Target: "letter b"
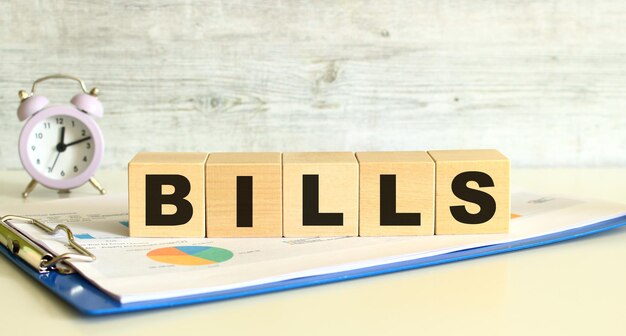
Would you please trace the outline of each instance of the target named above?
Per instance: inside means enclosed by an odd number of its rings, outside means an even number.
[[[190,202],[184,198],[189,195],[191,188],[189,180],[183,176],[179,175],[146,175],[146,196],[146,226],[169,225],[182,225],[187,223],[193,217],[193,208]],[[166,204],[172,205],[176,207],[176,212],[172,214],[162,214],[162,206]],[[173,194],[162,194],[162,187],[167,185],[172,186],[174,190]]]

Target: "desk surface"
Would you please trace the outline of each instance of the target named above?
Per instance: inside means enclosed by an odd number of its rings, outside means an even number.
[[[626,227],[594,236],[563,243],[518,252],[370,278],[215,303],[172,309],[100,318],[86,318],[78,314],[16,268],[6,258],[0,258],[0,288],[2,295],[0,306],[0,319],[3,331],[17,331],[19,326],[43,331],[47,334],[88,334],[93,336],[118,331],[133,335],[178,334],[190,331],[207,334],[223,331],[240,335],[265,333],[298,335],[327,333],[336,334],[367,334],[390,335],[410,331],[421,334],[490,335],[576,334],[587,335],[623,334],[626,324],[623,314],[626,303]],[[512,171],[513,186],[540,192],[574,194],[616,201],[626,201],[626,169],[535,169]],[[16,201],[29,179],[23,171],[0,173],[0,204]],[[126,191],[126,173],[120,172],[100,172],[97,177],[110,192]],[[56,192],[37,187],[28,202],[59,198]],[[72,192],[82,194],[95,192],[89,185]]]

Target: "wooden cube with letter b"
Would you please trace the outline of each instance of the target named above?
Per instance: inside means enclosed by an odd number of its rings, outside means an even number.
[[[144,152],[137,154],[128,164],[129,188],[129,231],[131,237],[205,237],[205,163],[208,153],[154,153]]]
[[[315,153],[283,153],[283,232],[285,237],[345,236],[358,236],[358,163],[354,154],[350,152],[319,152]]]
[[[435,176],[434,163],[430,156],[424,151],[408,151],[406,152],[360,152],[356,153],[359,164],[360,193],[359,236],[365,236],[434,235],[434,188]]]
[[[207,237],[282,237],[282,171],[281,153],[212,153],[207,160],[206,167],[206,181]]]
[[[508,232],[510,217],[510,161],[502,154],[496,150],[439,150],[428,152],[435,162],[436,168],[436,234],[469,234],[502,233]]]

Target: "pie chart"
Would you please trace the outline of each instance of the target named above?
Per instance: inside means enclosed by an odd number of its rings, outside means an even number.
[[[208,246],[175,246],[156,249],[147,253],[147,257],[154,261],[173,265],[190,266],[209,265],[227,261],[233,257],[233,253],[226,249]]]

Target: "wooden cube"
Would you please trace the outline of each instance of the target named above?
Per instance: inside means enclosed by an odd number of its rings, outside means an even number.
[[[440,150],[428,152],[435,162],[436,168],[436,234],[467,234],[504,233],[508,232],[510,216],[510,161],[502,154],[496,150]]]
[[[356,153],[359,164],[360,193],[359,236],[365,236],[434,235],[434,183],[435,176],[434,163],[429,155],[424,151],[413,151],[411,152],[362,152]]]
[[[349,152],[317,152],[315,153],[283,153],[283,233],[285,237],[345,236],[358,236],[358,163],[353,153]]]
[[[207,237],[282,237],[282,153],[212,153],[206,161],[206,181]]]
[[[137,154],[128,164],[129,188],[129,231],[131,237],[205,237],[205,163],[208,153],[184,153],[180,152],[164,153],[152,153],[145,152]]]

